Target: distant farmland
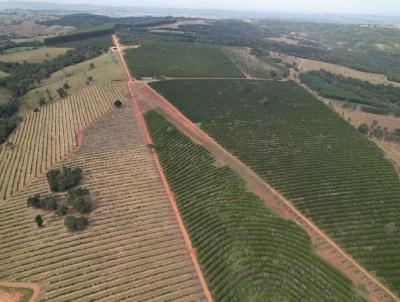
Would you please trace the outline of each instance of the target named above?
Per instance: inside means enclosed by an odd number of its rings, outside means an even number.
[[[242,78],[244,77],[240,70],[229,60],[221,50],[220,46],[207,44],[183,42],[161,41],[157,41],[141,39],[134,42],[142,46],[136,49],[128,49],[125,56],[132,74],[137,78],[158,76],[177,77],[225,77]]]
[[[69,49],[67,48],[43,47],[44,48],[39,48],[31,50],[22,51],[18,51],[6,54],[0,55],[0,62],[18,63],[22,63],[26,61],[28,63],[41,63],[45,60],[49,60],[53,59],[58,56],[63,54]]]
[[[400,187],[398,175],[391,162],[385,159],[383,154],[374,143],[370,142],[334,113],[299,86],[293,82],[229,81],[187,80],[152,83],[152,86],[166,97],[194,122],[201,123],[201,127],[227,149],[237,156],[291,201],[358,261],[368,269],[374,272],[396,291],[400,291],[400,255],[398,251],[400,240],[398,229]]]

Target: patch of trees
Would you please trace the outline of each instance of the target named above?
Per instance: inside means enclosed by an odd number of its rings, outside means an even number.
[[[84,32],[75,33],[64,35],[48,38],[45,39],[44,42],[47,45],[55,45],[74,41],[78,41],[93,38],[104,36],[108,36],[114,33],[115,33],[115,31],[114,27],[111,28],[103,29]]]
[[[60,170],[52,170],[47,173],[47,177],[48,181],[51,191],[56,192],[64,192],[70,189],[79,184],[79,183],[82,178],[82,171],[79,167],[74,169],[69,167],[64,167]]]

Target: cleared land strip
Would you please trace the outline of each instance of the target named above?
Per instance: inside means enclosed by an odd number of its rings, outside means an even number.
[[[182,235],[187,249],[191,258],[195,270],[200,282],[202,288],[205,295],[205,299],[209,302],[213,301],[212,297],[202,272],[189,236],[185,228],[182,218],[180,214],[173,195],[170,189],[156,152],[152,149],[152,155],[155,162],[165,190],[169,200]],[[132,103],[135,107],[136,117],[138,124],[139,124],[146,141],[149,145],[152,144],[152,140],[150,136],[143,116],[140,110],[139,105],[132,88],[133,79],[130,72],[123,55],[123,50],[120,45],[118,37],[115,35],[113,35],[113,40],[122,60],[128,79],[129,79],[128,86],[129,91],[132,98]]]
[[[81,146],[69,159],[55,166],[78,166],[84,170],[83,186],[91,190],[94,209],[89,216],[90,224],[87,230],[74,233],[68,232],[63,224],[63,220],[52,213],[26,208],[26,198],[37,193],[48,194],[48,186],[45,174],[41,176],[28,187],[19,192],[0,208],[0,221],[7,221],[0,230],[0,264],[2,277],[12,280],[39,283],[43,290],[41,297],[47,301],[185,301],[206,301],[204,293],[187,251],[157,168],[135,117],[133,105],[129,102],[120,109],[114,110],[92,126],[83,134]],[[40,229],[34,224],[34,218],[37,213],[42,214],[46,225]]]
[[[121,84],[96,84],[62,100],[41,108],[39,112],[32,112],[27,115],[5,144],[0,147],[0,203],[28,184],[34,179],[42,174],[56,163],[62,160],[77,147],[77,136],[80,131],[113,109],[113,102],[117,99],[125,100],[126,96],[126,91]]]
[[[157,108],[163,112],[176,126],[194,141],[199,143],[205,147],[216,156],[217,160],[227,165],[242,176],[247,182],[251,190],[284,217],[291,219],[304,229],[310,236],[314,243],[318,244],[321,249],[319,252],[323,257],[337,267],[346,274],[357,284],[365,286],[370,293],[372,301],[400,301],[398,297],[385,286],[374,276],[368,272],[355,261],[337,245],[323,232],[301,213],[286,199],[272,188],[254,172],[235,157],[229,153],[195,125],[185,117],[173,106],[165,99],[143,82],[135,82],[132,84],[135,95],[141,103],[150,103],[144,105],[150,108]]]

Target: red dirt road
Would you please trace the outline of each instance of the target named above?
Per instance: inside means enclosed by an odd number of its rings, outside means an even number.
[[[163,170],[158,157],[154,149],[151,149],[151,153],[158,169],[165,190],[170,202],[187,248],[189,254],[192,260],[194,267],[208,302],[212,302],[213,300],[212,296],[209,290],[196,256],[196,252],[193,246],[189,236],[184,225],[183,220],[180,214],[173,194],[170,188]],[[128,77],[128,88],[131,95],[132,102],[135,107],[135,111],[136,119],[145,137],[147,144],[152,144],[152,140],[150,136],[145,122],[137,100],[135,97],[133,90],[133,86],[134,80],[131,75],[123,55],[123,50],[121,47],[117,36],[113,34],[113,41],[119,52],[125,69]]]
[[[0,286],[6,287],[17,288],[28,288],[32,290],[33,292],[32,296],[29,301],[30,302],[35,302],[39,301],[40,292],[41,290],[39,285],[35,283],[27,283],[9,282],[1,281],[0,284]]]
[[[140,81],[137,81],[132,84],[134,93],[140,102],[146,102],[150,103],[147,107],[159,109],[168,119],[174,123],[176,127],[188,136],[194,141],[201,144],[211,152],[220,162],[224,163],[241,175],[248,185],[251,191],[265,201],[268,206],[272,208],[285,219],[291,219],[308,233],[312,239],[314,243],[325,250],[318,252],[323,258],[338,268],[357,284],[365,286],[369,292],[371,300],[379,302],[388,301],[393,301],[400,302],[399,298],[384,285],[374,276],[367,271],[361,266],[342,249],[330,238],[293,206],[290,202],[270,186],[254,172],[238,159],[224,149],[205,133],[189,120],[170,103],[145,83]]]

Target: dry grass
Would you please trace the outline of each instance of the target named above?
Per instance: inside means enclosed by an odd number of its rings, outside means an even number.
[[[117,99],[125,99],[125,91],[121,85],[113,84],[96,84],[72,96],[44,107],[38,112],[30,112],[12,134],[9,139],[0,149],[0,200],[8,198],[14,193],[25,186],[33,178],[40,175],[45,171],[61,160],[76,147],[76,136],[78,131],[113,109],[113,102]]]
[[[280,36],[282,37],[277,37],[267,38],[267,40],[269,40],[273,41],[287,44],[292,45],[298,45],[299,43],[299,41],[297,40],[291,39],[284,36]]]
[[[28,92],[23,98],[24,104],[27,108],[21,112],[22,117],[30,109],[38,107],[40,98],[45,98],[47,102],[49,101],[47,89],[54,101],[59,98],[56,90],[67,82],[70,86],[68,93],[70,95],[86,87],[88,77],[93,77],[93,80],[90,85],[97,83],[109,83],[126,79],[126,75],[124,74],[119,55],[111,54],[105,54],[90,60],[71,66],[67,67],[52,74],[50,78],[42,82],[41,86]],[[92,62],[96,67],[92,70],[89,65]]]
[[[43,285],[42,300],[51,301],[204,301],[204,295],[179,231],[176,219],[172,211],[156,167],[135,118],[133,106],[129,102],[120,109],[115,110],[84,133],[82,147],[69,159],[59,165],[80,166],[84,172],[84,179],[82,185],[91,191],[95,209],[90,215],[90,227],[82,232],[71,233],[66,230],[61,219],[56,217],[51,213],[41,212],[45,221],[44,228],[38,229],[34,223],[35,210],[26,207],[26,198],[36,193],[48,193],[48,185],[44,175],[28,187],[19,193],[0,208],[0,221],[8,221],[0,230],[0,266],[4,278],[25,281],[34,280]],[[64,129],[74,129],[68,126]]]
[[[41,47],[43,48],[32,49],[34,50],[22,51],[8,54],[0,55],[0,61],[4,62],[15,63],[21,63],[25,62],[30,63],[42,63],[45,59],[50,60],[60,55],[63,55],[69,48],[61,48]]]

